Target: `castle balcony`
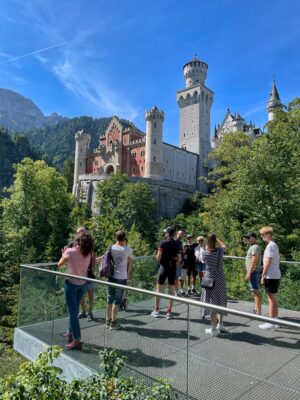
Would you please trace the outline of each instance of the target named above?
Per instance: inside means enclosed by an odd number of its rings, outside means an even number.
[[[127,357],[123,374],[150,385],[156,378],[169,380],[177,399],[204,400],[248,400],[253,399],[276,400],[300,400],[300,263],[281,263],[283,276],[278,294],[280,319],[276,320],[266,317],[268,307],[263,304],[263,317],[252,313],[253,305],[250,292],[245,281],[245,260],[241,257],[226,257],[224,268],[227,280],[228,305],[226,309],[200,302],[198,297],[174,297],[164,293],[159,294],[161,301],[161,317],[153,318],[150,314],[153,309],[154,299],[157,294],[153,292],[158,266],[153,257],[138,257],[134,259],[130,285],[126,287],[127,309],[119,312],[119,320],[122,326],[120,330],[105,329],[105,310],[107,286],[124,287],[96,279],[91,281],[95,283],[94,321],[80,320],[84,345],[82,351],[64,351],[54,364],[63,369],[64,376],[69,380],[76,378],[84,379],[89,375],[101,372],[97,353],[105,348],[115,348],[119,354]],[[66,341],[63,335],[66,331],[68,318],[64,300],[63,283],[70,275],[56,270],[56,263],[47,264],[21,265],[21,272],[19,299],[18,325],[15,330],[14,349],[32,361],[44,349],[54,344],[64,346]],[[213,309],[218,312],[227,311],[224,323],[228,331],[215,337],[205,335],[205,328],[211,327],[208,319],[199,319],[199,306]],[[174,320],[166,320],[167,303],[170,298],[174,300]],[[257,326],[264,322],[277,323],[277,331],[262,331]],[[267,301],[264,293],[263,302]]]

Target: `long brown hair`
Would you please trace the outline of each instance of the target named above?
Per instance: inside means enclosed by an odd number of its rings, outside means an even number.
[[[75,241],[75,245],[78,245],[81,253],[84,257],[88,256],[93,250],[93,240],[91,234],[87,232],[83,232],[80,237],[78,237]]]
[[[217,238],[215,234],[209,234],[207,238],[207,247],[211,250],[215,250],[216,248]]]

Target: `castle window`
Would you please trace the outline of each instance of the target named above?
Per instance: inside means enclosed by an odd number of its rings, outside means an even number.
[[[136,153],[134,151],[132,154],[132,158],[135,159],[136,157]]]
[[[81,154],[82,152],[82,147],[80,150]]]
[[[156,128],[156,121],[154,124],[154,128]]]
[[[142,165],[141,169],[142,173],[144,169]]]
[[[184,139],[186,137],[186,133],[184,133],[183,135]]]
[[[154,155],[153,159],[154,163],[156,161],[156,157]]]
[[[177,175],[178,177],[179,173],[177,170]]]
[[[168,164],[168,160],[166,160],[167,165]]]
[[[81,168],[82,164],[81,161],[79,165],[80,165]]]
[[[132,170],[133,173],[135,173],[135,167],[133,167]]]
[[[156,139],[155,140],[154,138],[153,143],[156,144]]]
[[[163,170],[165,173],[165,168]]]

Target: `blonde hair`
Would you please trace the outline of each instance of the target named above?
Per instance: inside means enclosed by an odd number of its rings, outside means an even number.
[[[206,239],[202,236],[198,236],[197,238],[197,242],[201,241],[204,242],[205,240]]]
[[[269,226],[264,226],[266,227],[262,227],[259,232],[261,233],[259,234],[266,234],[268,233],[272,235],[273,233],[273,228]]]

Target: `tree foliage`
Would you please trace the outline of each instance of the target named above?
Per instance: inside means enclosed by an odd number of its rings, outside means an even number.
[[[19,264],[24,263],[55,260],[59,257],[60,251],[69,235],[70,229],[69,215],[71,210],[71,198],[67,191],[67,184],[64,178],[53,168],[49,167],[42,161],[34,161],[26,157],[21,163],[17,164],[14,183],[9,190],[10,197],[2,200],[0,210],[0,338],[2,342],[10,343],[12,339],[12,329],[15,325],[16,319],[19,272]]]
[[[213,195],[205,200],[206,211],[202,214],[206,225],[226,240],[234,254],[242,250],[242,235],[245,231],[252,230],[256,231],[263,225],[270,225],[274,227],[281,251],[284,256],[291,258],[295,251],[299,251],[300,235],[299,225],[300,221],[300,117],[299,100],[295,100],[288,106],[288,112],[278,112],[275,121],[268,124],[268,133],[251,143],[245,134],[238,132],[226,135],[219,147],[212,152],[211,157],[217,164],[210,177],[214,185]]]
[[[81,380],[76,379],[68,384],[61,376],[62,370],[52,365],[53,361],[58,357],[62,350],[57,345],[49,348],[43,353],[39,355],[38,359],[34,362],[28,361],[22,364],[18,372],[4,379],[0,379],[0,389],[1,399],[6,400],[16,399],[23,400],[33,399],[40,400],[107,400],[119,399],[130,400],[134,399],[139,400],[170,400],[174,398],[174,394],[170,386],[167,382],[159,381],[148,387],[140,383],[135,382],[132,378],[123,378],[119,376],[126,360],[125,357],[120,358],[115,350],[110,350],[106,349],[99,353],[100,361],[100,367],[103,373],[93,375],[87,379]]]

